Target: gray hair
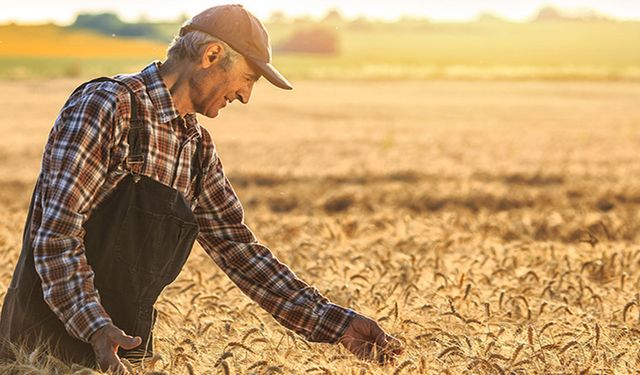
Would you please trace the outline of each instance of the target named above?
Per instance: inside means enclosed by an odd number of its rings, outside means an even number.
[[[184,61],[197,62],[204,52],[205,47],[210,43],[217,42],[223,46],[226,52],[221,62],[221,66],[224,70],[228,70],[231,66],[238,58],[240,54],[223,41],[206,33],[198,31],[190,31],[183,36],[175,35],[167,50],[167,57],[175,59],[179,61]]]

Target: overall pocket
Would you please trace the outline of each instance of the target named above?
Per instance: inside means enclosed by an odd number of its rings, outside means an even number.
[[[185,221],[173,216],[151,212],[132,206],[127,213],[119,233],[115,250],[116,257],[121,267],[125,268],[141,282],[150,281],[144,276],[150,276],[154,278],[160,278],[172,281],[179,273],[192,247],[194,238],[193,233],[197,233],[197,224]]]

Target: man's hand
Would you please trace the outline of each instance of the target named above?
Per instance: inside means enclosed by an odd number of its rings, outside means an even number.
[[[339,342],[359,358],[372,361],[376,361],[381,364],[394,361],[396,357],[403,352],[403,347],[399,340],[390,335],[386,334],[375,321],[363,315],[357,314],[348,327]]]
[[[132,349],[140,345],[142,340],[139,336],[133,337],[129,335],[111,323],[102,327],[92,334],[89,341],[93,348],[98,366],[101,371],[112,371],[117,374],[128,374],[127,369],[121,361],[117,354],[118,347],[122,347],[127,350]]]

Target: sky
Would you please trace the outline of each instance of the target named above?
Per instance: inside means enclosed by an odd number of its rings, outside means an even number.
[[[191,16],[211,6],[228,3],[241,3],[260,18],[265,20],[274,11],[279,10],[290,16],[308,15],[318,18],[325,14],[330,9],[337,9],[345,16],[351,18],[362,16],[375,19],[393,20],[405,15],[428,18],[433,21],[466,21],[475,18],[478,13],[487,11],[513,21],[525,21],[542,6],[551,5],[563,10],[574,11],[593,9],[603,14],[623,20],[640,20],[640,0],[450,0],[446,1],[438,0],[317,0],[313,1],[295,0],[256,0],[234,1],[190,0],[186,1],[166,0],[28,0],[19,1],[0,0],[0,4],[5,3],[0,14],[0,23],[34,23],[53,22],[63,25],[71,24],[78,12],[116,12],[123,20],[133,22],[143,17],[149,21],[174,20],[183,15]]]

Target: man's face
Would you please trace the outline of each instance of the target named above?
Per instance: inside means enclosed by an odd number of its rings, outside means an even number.
[[[233,61],[226,60],[226,52],[215,49],[206,53],[201,65],[191,80],[194,110],[210,118],[216,117],[221,109],[234,100],[237,99],[246,105],[249,101],[253,86],[261,75],[251,67],[243,56],[239,56]]]

